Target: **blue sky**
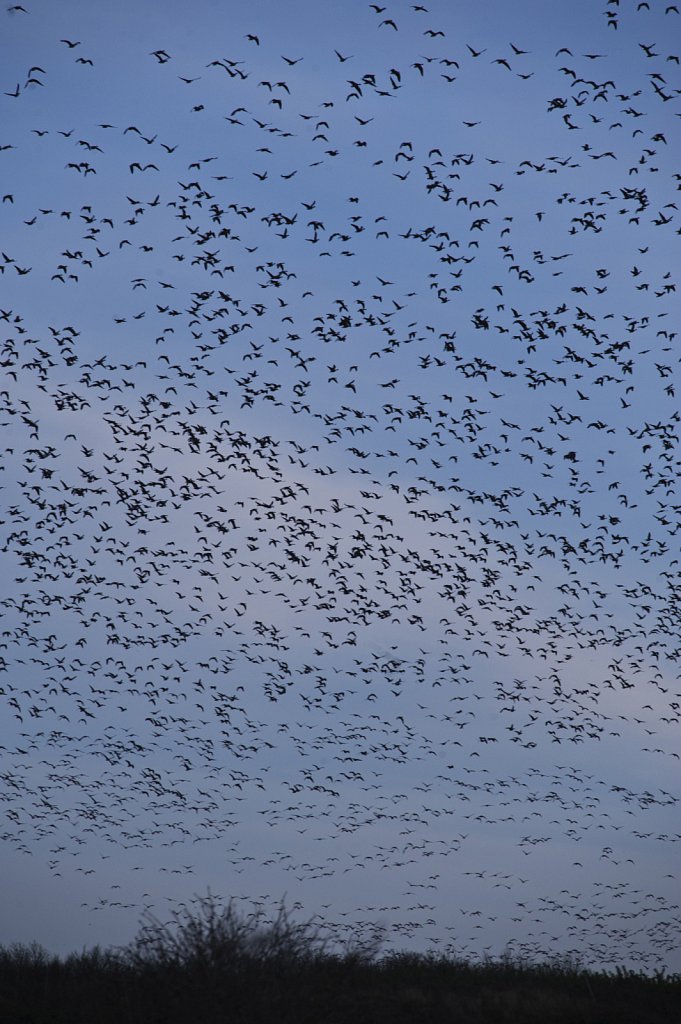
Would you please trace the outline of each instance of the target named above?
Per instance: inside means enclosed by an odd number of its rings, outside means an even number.
[[[674,5],[565,3],[363,4],[49,4],[29,1],[2,13],[0,322],[2,326],[2,656],[3,942],[36,939],[55,951],[129,940],[145,906],[160,914],[204,891],[275,907],[283,896],[304,919],[317,915],[344,935],[378,923],[388,945],[467,954],[577,955],[593,966],[678,967],[678,466],[678,215],[679,15]]]

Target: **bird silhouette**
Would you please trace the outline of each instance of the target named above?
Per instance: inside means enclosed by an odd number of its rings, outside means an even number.
[[[2,734],[4,841],[101,913],[109,889],[120,887],[130,907],[163,899],[160,873],[179,887],[190,874],[209,877],[226,850],[229,883],[246,895],[294,882],[349,934],[367,914],[389,915],[392,939],[455,941],[479,954],[492,940],[533,956],[580,952],[596,965],[669,967],[680,935],[673,876],[677,804],[673,783],[681,699],[677,686],[679,572],[677,266],[679,172],[671,156],[680,96],[673,9],[579,10],[569,33],[548,46],[541,23],[523,21],[523,49],[446,8],[432,22],[423,5],[369,5],[350,22],[340,10],[309,20],[291,45],[267,3],[258,22],[232,30],[216,7],[187,34],[169,22],[161,39],[140,22],[132,38],[110,10],[94,36],[85,18],[56,29],[8,18],[2,139],[1,480],[0,695],[7,724]]]

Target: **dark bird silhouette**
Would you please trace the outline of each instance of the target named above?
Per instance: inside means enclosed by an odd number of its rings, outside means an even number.
[[[680,92],[673,43],[650,28],[678,11],[614,4],[605,12],[582,4],[555,52],[534,32],[531,51],[498,40],[495,25],[461,28],[455,9],[368,5],[329,39],[313,5],[296,43],[273,37],[268,13],[230,40],[216,9],[139,46],[143,28],[100,8],[107,54],[86,58],[87,24],[74,14],[62,40],[33,16],[7,20],[7,112],[2,131],[1,551],[0,702],[2,709],[3,840],[55,886],[68,885],[101,915],[92,882],[122,890],[130,908],[174,895],[135,872],[214,878],[215,853],[229,858],[232,891],[245,896],[287,871],[356,937],[357,917],[390,921],[390,935],[481,953],[503,938],[524,958],[579,954],[600,965],[662,968],[678,954],[677,897],[665,872],[675,857],[677,797],[668,771],[681,714],[678,678],[679,535],[677,261],[680,172],[671,158]],[[453,921],[443,879],[465,893]],[[479,48],[461,41],[480,31]]]

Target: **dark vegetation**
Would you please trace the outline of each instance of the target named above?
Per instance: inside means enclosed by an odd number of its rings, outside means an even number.
[[[293,924],[282,905],[275,921],[266,921],[261,912],[241,917],[231,903],[223,908],[210,895],[189,908],[181,908],[168,926],[147,915],[135,940],[123,949],[103,951],[97,948],[62,959],[50,955],[37,944],[0,947],[0,1024],[241,1024],[273,1022],[297,1024],[372,1024],[378,1022],[477,1024],[497,1022],[658,1024],[681,1019],[681,976],[647,975],[620,969],[616,973],[590,972],[570,962],[537,965],[506,958],[476,964],[430,955],[395,953],[378,958],[379,940],[360,941],[335,950],[309,925]]]

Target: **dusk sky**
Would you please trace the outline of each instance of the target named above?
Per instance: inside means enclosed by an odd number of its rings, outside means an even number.
[[[681,17],[677,4],[623,0],[359,2],[25,0],[0,12],[0,632],[2,854],[0,943],[37,941],[57,953],[130,941],[146,908],[165,921],[177,905],[207,893],[274,911],[283,899],[298,921],[316,920],[344,940],[379,933],[387,949],[542,959],[570,955],[592,968],[681,969],[680,771],[679,352]]]

